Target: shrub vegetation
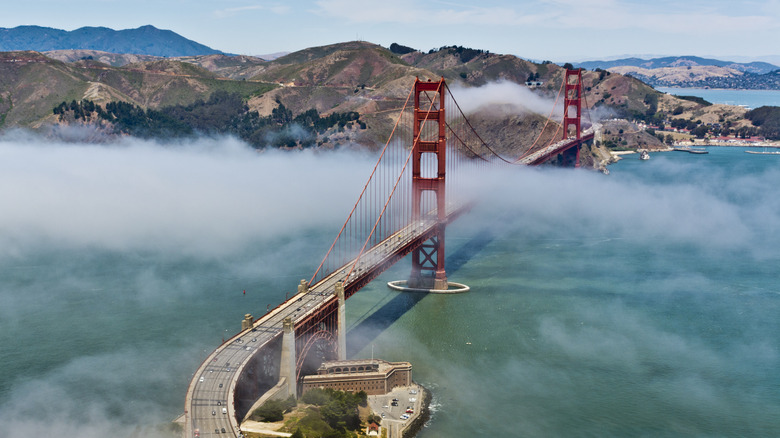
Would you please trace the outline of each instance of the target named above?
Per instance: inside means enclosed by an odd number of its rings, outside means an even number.
[[[355,122],[363,130],[366,126],[357,112],[335,113],[322,117],[316,109],[311,109],[296,116],[280,102],[269,116],[261,117],[257,111],[250,111],[240,94],[216,90],[207,101],[200,100],[188,105],[176,105],[163,107],[157,110],[147,109],[122,101],[107,103],[104,108],[88,100],[62,102],[53,109],[54,115],[59,115],[61,120],[70,113],[74,119],[90,121],[100,119],[111,124],[116,132],[144,138],[183,137],[198,135],[232,134],[237,136],[256,148],[275,147],[309,147],[316,144],[317,136],[332,128],[341,130]]]

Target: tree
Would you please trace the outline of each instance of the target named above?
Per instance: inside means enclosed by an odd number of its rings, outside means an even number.
[[[396,54],[401,55],[409,53],[416,51],[416,49],[398,44],[396,43],[392,43],[389,48],[392,53]]]
[[[252,417],[260,419],[267,422],[274,422],[283,420],[285,412],[289,412],[292,408],[296,406],[297,402],[292,396],[285,400],[269,400],[253,412]]]
[[[354,395],[357,397],[359,405],[364,407],[367,406],[367,393],[362,390],[358,392]]]
[[[269,401],[264,404],[253,412],[253,417],[258,417],[264,421],[269,422],[274,422],[283,420],[284,416],[284,412],[281,405],[275,401]]]
[[[700,125],[691,131],[691,134],[696,136],[696,137],[700,139],[705,137],[709,131],[708,127],[705,125]]]
[[[303,394],[302,400],[304,403],[316,405],[321,406],[327,403],[330,397],[327,390],[319,388],[314,388]]]

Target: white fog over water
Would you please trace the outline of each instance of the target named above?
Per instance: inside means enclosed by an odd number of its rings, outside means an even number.
[[[612,167],[609,176],[583,170],[507,169],[482,178],[474,190],[483,193],[481,204],[447,229],[448,278],[471,285],[472,292],[455,296],[411,296],[389,291],[383,283],[409,275],[405,260],[348,301],[349,348],[355,355],[412,361],[415,379],[433,390],[437,410],[421,437],[490,436],[772,436],[780,434],[780,323],[780,294],[775,275],[780,257],[780,203],[771,188],[780,184],[779,163],[722,147],[705,156],[655,153],[649,162],[628,159]],[[0,140],[0,368],[0,422],[5,437],[47,436],[100,437],[165,436],[156,428],[182,413],[187,382],[205,355],[238,330],[244,313],[260,314],[282,301],[302,277],[308,279],[347,215],[375,161],[373,156],[346,152],[257,153],[234,139],[206,139],[172,145],[128,140],[113,145],[59,144],[33,138]]]

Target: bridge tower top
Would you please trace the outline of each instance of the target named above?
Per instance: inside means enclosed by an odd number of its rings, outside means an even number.
[[[579,139],[581,136],[581,120],[582,98],[582,76],[581,69],[567,69],[565,74],[564,91],[564,102],[563,131],[562,140],[573,138]]]

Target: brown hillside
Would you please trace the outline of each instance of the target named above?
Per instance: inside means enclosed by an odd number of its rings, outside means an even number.
[[[249,79],[259,74],[267,66],[268,62],[260,58],[249,56],[232,56],[217,54],[188,57],[183,57],[173,58],[176,60],[193,64],[211,72],[222,78],[228,78],[238,80]]]
[[[357,111],[365,126],[326,133],[321,143],[331,145],[355,142],[372,148],[384,144],[416,77],[435,80],[444,77],[450,82],[459,81],[468,86],[479,86],[495,81],[505,80],[523,85],[530,77],[541,84],[530,87],[532,91],[554,99],[559,92],[565,69],[550,63],[537,64],[509,55],[500,55],[459,47],[444,48],[429,53],[413,52],[400,57],[375,44],[354,41],[302,50],[271,61],[245,56],[210,55],[170,59],[158,58],[148,59],[134,58],[134,62],[118,67],[110,65],[120,61],[94,52],[62,51],[52,54],[68,62],[53,59],[34,52],[12,52],[0,54],[0,127],[37,126],[52,119],[52,108],[64,101],[88,99],[98,103],[120,100],[151,108],[205,100],[217,90],[239,93],[251,108],[265,117],[281,104],[297,114],[314,108],[321,114]],[[740,108],[696,102],[662,94],[634,78],[604,71],[583,71],[584,98],[587,103],[584,118],[594,121],[607,117],[651,119],[656,122],[671,118],[736,127],[749,124]],[[471,116],[472,121],[487,141],[495,144],[498,151],[510,158],[523,153],[538,135],[538,116],[514,114],[496,107]],[[614,140],[650,144],[648,139],[625,136]]]
[[[43,54],[49,58],[65,62],[74,62],[86,59],[92,59],[101,63],[116,67],[120,67],[128,64],[154,60],[160,58],[148,55],[126,54],[119,54],[93,50],[58,50],[43,52]]]
[[[0,52],[0,127],[26,126],[35,127],[51,117],[53,108],[60,103],[86,99],[101,103],[118,100],[153,108],[164,105],[189,104],[198,99],[207,99],[216,89],[237,92],[246,98],[263,94],[277,86],[260,82],[219,80],[215,74],[195,65],[178,61],[160,59],[115,67],[92,60],[87,60],[68,63],[53,59],[36,52]]]
[[[464,63],[455,49],[447,48],[428,54],[413,52],[405,55],[401,58],[415,67],[429,70],[447,79],[461,81],[476,86],[483,85],[491,81],[506,80],[521,84],[525,83],[531,73],[538,73],[541,81],[547,81],[560,67],[553,64],[535,64],[511,55],[500,55],[485,53],[480,54]]]
[[[374,88],[405,76],[430,75],[430,73],[411,67],[395,55],[380,46],[362,42],[354,42],[341,45],[326,46],[293,53],[269,63],[267,67],[254,78],[265,81],[289,84],[297,86],[365,87]],[[302,60],[302,62],[291,62],[295,60]]]
[[[709,78],[718,77],[732,77],[741,76],[745,73],[732,68],[712,66],[693,65],[692,66],[667,67],[651,69],[629,66],[622,66],[610,68],[609,70],[622,75],[631,74],[637,74],[649,78],[673,84],[680,84],[695,81],[703,81]]]
[[[49,115],[55,105],[65,100],[80,99],[89,86],[87,76],[78,68],[68,64],[50,59],[36,52],[0,52],[0,126],[27,126]]]

